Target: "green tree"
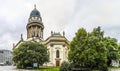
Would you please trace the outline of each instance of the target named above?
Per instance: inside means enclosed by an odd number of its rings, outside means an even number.
[[[14,49],[13,54],[13,60],[17,66],[17,68],[20,68],[33,67],[33,63],[37,63],[41,65],[45,62],[49,61],[48,60],[48,58],[47,47],[46,47],[43,45],[37,42],[33,41],[28,41],[30,42],[25,42],[21,44],[20,44],[18,48]]]
[[[83,51],[87,49],[88,47],[87,48],[86,43],[87,39],[86,41],[87,35],[87,31],[83,28],[81,28],[81,30],[80,28],[76,34],[76,38],[75,36],[72,42],[71,41],[69,54],[68,57],[69,55],[69,60],[74,63],[75,63],[75,67],[79,67],[86,61],[82,61],[85,59],[82,59],[82,55]]]
[[[105,32],[101,31],[100,27],[96,28],[95,27],[91,33],[89,33],[84,29],[83,28],[78,30],[78,33],[77,31],[76,35],[70,45],[69,57],[70,62],[73,62],[75,66],[73,67],[88,67],[86,68],[90,67],[92,69],[96,68],[102,70],[107,71],[107,54],[106,50],[107,52],[105,45],[103,41],[103,37],[104,33]]]
[[[107,68],[107,51],[103,38],[104,40],[104,32],[100,30],[102,29],[99,27],[96,28],[95,27],[88,37],[88,44],[90,45],[88,45],[91,50],[90,50],[88,53],[91,51],[91,53],[94,53],[91,55],[89,54],[88,58],[89,56],[93,56],[93,60],[92,58],[93,62],[89,64],[93,66],[90,68],[97,69],[104,71],[105,71],[109,70]]]
[[[116,39],[115,38],[105,37],[104,40],[105,46],[106,44],[107,52],[107,60],[108,58],[107,65],[110,66],[112,61],[113,60],[119,60],[120,58],[119,50],[119,46]]]

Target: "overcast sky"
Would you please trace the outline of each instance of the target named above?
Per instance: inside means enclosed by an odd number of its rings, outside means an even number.
[[[86,29],[86,30],[90,32],[94,28],[100,26],[101,26],[102,30],[104,30],[106,36],[109,36],[118,39],[119,42],[120,40],[120,0],[0,0],[0,49],[7,49],[12,50],[13,43],[17,44],[16,43],[20,40],[20,34],[22,33],[25,40],[26,38],[26,27],[30,13],[34,8],[34,4],[36,4],[38,10],[40,11],[43,21],[45,27],[44,32],[44,39],[45,39],[50,36],[51,29],[52,30],[57,32],[61,32],[65,31],[65,35],[68,40],[72,40],[73,36],[74,38],[75,31],[76,33],[78,29],[82,27]]]

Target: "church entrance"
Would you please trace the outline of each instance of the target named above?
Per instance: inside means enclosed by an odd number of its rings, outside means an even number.
[[[56,60],[56,67],[59,67],[60,65],[60,60]]]

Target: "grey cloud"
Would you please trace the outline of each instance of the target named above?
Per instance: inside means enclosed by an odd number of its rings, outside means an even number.
[[[17,40],[18,42],[20,38],[20,34],[23,33],[24,35],[25,40],[26,38],[26,26],[31,10],[33,10],[34,6],[32,5],[37,4],[37,8],[40,12],[43,19],[44,26],[45,26],[44,32],[44,36],[45,40],[48,36],[49,37],[51,30],[59,32],[65,31],[66,32],[66,36],[69,40],[73,40],[71,39],[76,35],[74,35],[77,30],[82,27],[88,29],[86,30],[91,31],[94,27],[101,26],[103,31],[105,31],[105,35],[109,35],[109,36],[117,38],[119,41],[120,39],[119,35],[120,33],[119,29],[120,27],[120,5],[119,6],[120,1],[118,0],[33,0],[28,1],[22,0],[16,1],[18,0],[3,0],[5,1],[0,1],[0,7],[1,11],[0,16],[0,37],[1,35],[0,48],[12,49],[12,43],[17,43]],[[7,42],[9,41],[10,43]]]

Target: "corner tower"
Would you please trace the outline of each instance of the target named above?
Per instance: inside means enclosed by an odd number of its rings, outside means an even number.
[[[28,23],[26,27],[27,31],[27,39],[31,38],[35,38],[38,39],[43,40],[43,34],[44,26],[42,22],[42,19],[40,13],[36,8],[36,5],[35,5],[33,10],[31,11],[30,16],[28,20]]]

